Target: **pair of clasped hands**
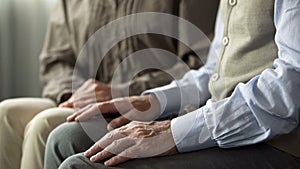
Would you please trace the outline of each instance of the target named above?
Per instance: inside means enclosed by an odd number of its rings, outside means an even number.
[[[104,162],[104,165],[109,166],[113,166],[135,158],[143,158],[157,156],[161,156],[177,154],[178,152],[173,139],[171,131],[171,124],[170,120],[164,121],[153,121],[160,113],[160,105],[155,95],[135,96],[112,99],[111,86],[107,85],[96,80],[89,79],[66,101],[58,106],[63,107],[76,108],[75,113],[66,118],[68,122],[75,121],[85,121],[100,113],[105,116],[115,115],[116,113],[122,114],[110,122],[107,127],[109,131],[103,138],[98,141],[90,148],[84,152],[84,156],[88,157],[93,162]]]

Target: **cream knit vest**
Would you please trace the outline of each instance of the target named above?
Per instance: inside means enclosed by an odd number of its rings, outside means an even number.
[[[209,89],[212,95],[212,99],[216,101],[230,96],[237,84],[241,82],[245,83],[255,76],[260,74],[264,69],[272,67],[273,62],[277,57],[278,48],[277,47],[274,39],[276,30],[274,24],[274,0],[221,0],[220,3],[222,18],[224,24],[224,28],[222,46],[218,64],[217,65],[214,74],[211,76],[209,84]],[[271,141],[270,144],[284,151],[294,155],[300,158],[300,127],[299,127],[290,134],[282,136]]]

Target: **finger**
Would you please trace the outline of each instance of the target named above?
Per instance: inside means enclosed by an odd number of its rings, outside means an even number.
[[[89,157],[99,152],[99,148],[101,148],[101,150],[105,148],[109,145],[114,141],[125,137],[125,135],[119,133],[119,132],[115,130],[113,131],[112,131],[108,133],[102,138],[97,142],[90,148],[86,151],[85,151],[84,155],[87,157]]]
[[[98,107],[102,114],[111,113],[125,113],[129,110],[131,109],[127,107],[125,110],[125,108],[121,109],[118,108],[120,107],[117,107],[120,102],[128,102],[126,101],[122,98],[123,99],[116,99],[108,101],[102,102],[101,103]]]
[[[64,107],[67,103],[67,101],[64,102],[59,104],[58,107]]]
[[[79,111],[80,113],[79,115],[75,117],[75,121],[79,122],[80,121],[84,121],[89,119],[93,117],[98,114],[100,114],[99,109],[98,111],[97,105],[93,104],[95,105],[89,105],[85,107]]]
[[[107,129],[110,131],[114,129],[122,126],[127,124],[132,121],[142,121],[147,120],[143,118],[144,115],[143,114],[139,112],[134,109],[132,109],[132,110],[125,114],[124,114],[121,116],[112,120],[107,126]],[[143,116],[141,116],[142,114]]]
[[[106,92],[100,91],[98,92],[91,92],[86,95],[81,98],[83,99],[80,99],[80,102],[87,105],[89,104],[99,102],[97,103],[102,102],[104,102],[110,100],[111,98]]]
[[[78,121],[83,121],[88,119],[98,114],[103,114],[108,115],[106,114],[111,114],[115,115],[117,111],[116,107],[114,106],[114,102],[108,101],[107,102],[103,102],[98,104],[93,104],[93,107],[89,109],[86,110],[79,115],[75,120]]]
[[[120,154],[122,152],[133,145],[134,145],[134,141],[130,139],[125,137],[126,138],[124,138],[117,140],[114,141],[103,150],[90,158],[91,161],[94,162],[98,162],[113,156],[114,155]]]
[[[89,157],[97,153],[98,152],[102,151],[104,149],[98,144],[96,143],[86,151],[84,152],[84,156],[87,157]]]
[[[73,108],[73,102],[67,101],[62,103],[58,106],[61,108],[68,107],[69,108]]]
[[[133,108],[132,103],[131,105],[130,98],[128,97],[122,97],[124,98],[120,98],[114,99],[110,101],[114,106],[116,110],[117,111],[121,113],[122,115],[122,113],[126,113]]]
[[[118,155],[113,157],[110,159],[106,161],[105,161],[104,165],[107,166],[114,166],[118,164],[123,163],[127,161],[128,161],[133,158],[137,158],[138,157],[140,152],[139,149],[136,148],[136,146],[133,146],[125,150]]]
[[[93,162],[99,162],[114,155],[114,154],[111,153],[107,151],[102,150],[104,151],[101,151],[95,155],[90,158],[90,161]]]
[[[128,157],[117,156],[115,156],[113,157],[107,161],[104,162],[104,165],[108,167],[117,165],[118,164],[123,163],[132,159]]]
[[[129,123],[131,121],[129,120],[123,116],[120,116],[120,117],[113,119],[107,126],[108,131],[112,131],[112,130],[120,127]]]
[[[93,91],[85,93],[84,93],[78,97],[74,100],[74,107],[81,108],[86,106],[90,104],[108,101],[109,100],[111,99],[111,96],[106,93],[102,91],[94,93]]]
[[[67,117],[67,120],[68,122],[75,121],[77,116],[78,116],[87,109],[90,107],[83,107],[85,108],[78,110],[80,111],[77,111],[71,115]]]
[[[66,121],[69,122],[75,121],[75,119],[79,114],[79,112],[76,112],[71,115],[67,117]]]
[[[80,108],[80,109],[90,104],[95,104],[96,102],[95,98],[91,98],[87,97],[86,98],[82,98],[79,100],[74,101],[74,107],[76,108]]]
[[[101,102],[101,103],[98,108],[100,108],[98,109],[102,112],[100,113],[105,113],[118,112],[117,108],[115,106],[115,102],[116,101],[113,100],[109,101]]]

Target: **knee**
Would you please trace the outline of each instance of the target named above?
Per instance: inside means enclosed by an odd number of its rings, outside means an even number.
[[[89,140],[83,131],[79,123],[73,122],[71,123],[65,123],[59,126],[51,132],[47,140],[45,156],[45,164],[53,165],[53,163],[57,163],[59,167],[60,163],[70,156],[83,151],[94,142],[89,141]]]
[[[68,158],[60,165],[59,169],[82,169],[91,168],[104,169],[108,169],[111,167],[107,167],[100,163],[93,163],[86,157],[81,153],[82,154],[77,154],[72,156]]]
[[[6,125],[7,124],[18,124],[21,122],[25,124],[26,123],[31,119],[38,113],[48,108],[55,106],[53,102],[53,101],[47,99],[33,98],[18,98],[16,99],[10,99],[0,102],[0,125],[2,125],[4,121]]]
[[[51,119],[51,112],[50,112],[47,110],[44,111],[34,117],[26,127],[25,130],[25,137],[28,136],[32,137],[33,136],[38,138],[42,138],[45,139],[52,130],[54,126],[51,126],[49,123],[49,119]]]
[[[77,147],[81,147],[81,142],[85,139],[87,139],[85,134],[82,129],[79,123],[73,122],[69,123],[66,123],[62,124],[53,130],[50,134],[47,141],[46,148],[49,151],[55,151],[55,153],[66,154],[67,156],[71,155],[76,152]]]
[[[1,118],[7,116],[8,112],[12,111],[13,110],[14,110],[17,105],[13,104],[13,102],[10,98],[9,100],[7,100],[0,102],[0,114]]]
[[[68,151],[69,152],[77,153],[85,150],[95,143],[93,142],[97,140],[98,140],[107,133],[106,125],[104,124],[100,124],[97,122],[93,123],[85,122],[81,123],[75,122],[68,122],[62,124],[53,130],[50,134],[48,138],[47,145],[49,148],[58,150],[63,149]]]
[[[14,103],[13,99],[8,99],[10,100],[7,100],[0,102],[0,125],[7,124],[7,122],[13,123],[12,120],[15,120],[16,114],[14,113],[18,112],[15,110],[19,109],[19,105]]]
[[[49,136],[47,141],[45,157],[46,165],[48,164],[50,165],[54,163],[53,161],[55,161],[59,164],[67,158],[74,154],[82,152],[86,150],[95,143],[94,142],[91,138],[90,138],[86,132],[86,131],[82,126],[82,124],[75,122],[71,122],[69,123],[65,123],[59,126],[52,131]],[[97,136],[100,135],[101,137],[101,133],[97,132]],[[98,123],[94,125],[99,125]]]
[[[60,125],[51,132],[49,136],[49,142],[55,142],[60,144],[69,143],[70,140],[76,140],[77,133],[81,131],[79,130],[82,130],[80,124],[76,123],[78,122],[74,122],[68,123],[67,122]]]
[[[66,116],[62,114],[66,113],[66,111],[65,109],[57,108],[51,108],[43,111],[34,117],[31,121],[26,127],[25,132],[27,135],[31,135],[37,137],[46,139],[51,131],[66,120]],[[70,111],[70,112],[73,110],[67,110],[67,112]]]

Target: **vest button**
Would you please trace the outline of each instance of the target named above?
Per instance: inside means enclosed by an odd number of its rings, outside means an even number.
[[[229,0],[229,5],[231,6],[235,6],[237,2],[237,0]]]
[[[222,42],[224,46],[227,46],[229,42],[229,38],[228,37],[224,37]]]
[[[214,73],[211,78],[211,81],[217,81],[219,78],[219,74],[218,73]]]

